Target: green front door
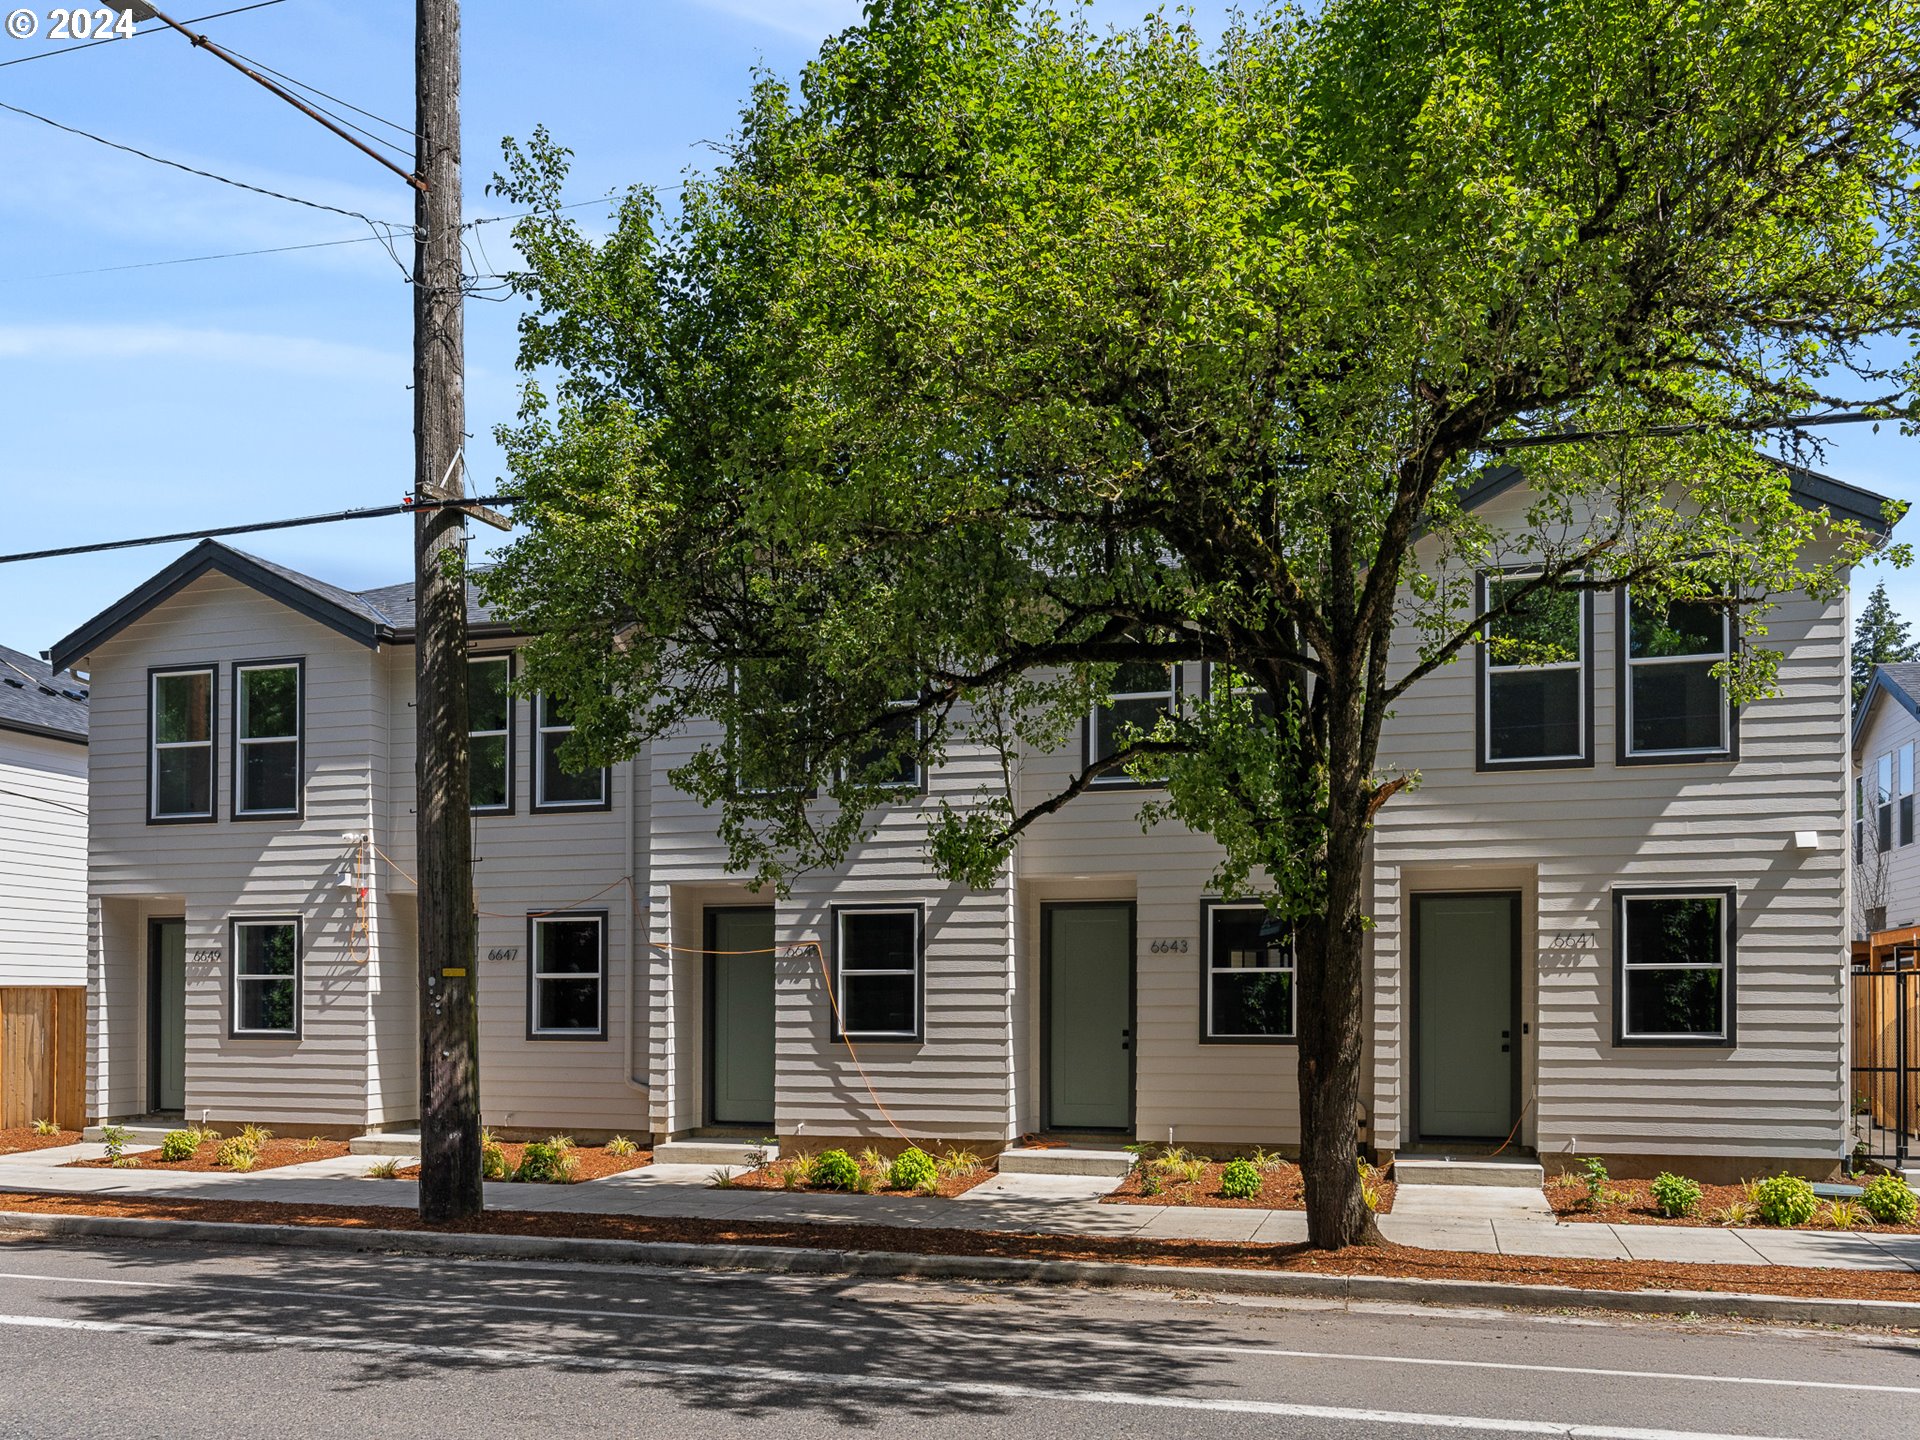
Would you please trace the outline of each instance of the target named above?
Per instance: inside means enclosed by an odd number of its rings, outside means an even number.
[[[774,975],[774,911],[769,906],[746,909],[716,909],[707,911],[710,1082],[709,1122],[715,1125],[772,1127],[774,1119],[775,1036]]]
[[[150,921],[149,998],[150,1109],[157,1112],[183,1112],[185,1107],[184,1064],[185,1019],[185,920],[172,919]]]
[[[1133,905],[1121,903],[1047,905],[1043,913],[1043,980],[1045,999],[1045,1127],[1056,1130],[1131,1130],[1134,1083],[1133,1053]]]
[[[1414,1036],[1418,1138],[1433,1140],[1505,1140],[1516,1118],[1519,1037],[1517,984],[1520,897],[1512,892],[1414,896]]]

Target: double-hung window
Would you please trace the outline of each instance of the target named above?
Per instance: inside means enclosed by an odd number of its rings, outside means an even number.
[[[792,662],[762,659],[742,662],[733,672],[732,683],[737,704],[733,724],[727,737],[727,760],[735,792],[741,795],[791,794],[807,784],[813,768],[808,757],[813,727],[811,688],[805,670]]]
[[[529,1032],[531,1038],[600,1039],[606,1035],[606,917],[603,912],[536,915],[529,918]]]
[[[1615,891],[1616,968],[1616,1043],[1729,1045],[1734,1040],[1734,891],[1730,889]]]
[[[302,666],[298,661],[235,665],[234,670],[235,788],[234,817],[297,816],[301,810],[301,765]]]
[[[1713,672],[1731,657],[1731,616],[1718,604],[1692,600],[1661,601],[1656,597],[1633,594],[1629,587],[1622,602],[1627,634],[1623,649],[1625,718],[1621,728],[1622,760],[1679,760],[1731,756],[1733,745],[1733,718],[1722,679]]]
[[[1915,745],[1911,742],[1901,746],[1896,753],[1894,775],[1896,787],[1894,823],[1897,831],[1896,844],[1903,847],[1912,844],[1914,837],[1914,775]]]
[[[562,703],[542,693],[536,698],[535,775],[534,808],[538,810],[605,808],[609,803],[608,772],[603,768],[590,768],[578,771],[567,770],[560,758],[560,749],[575,732],[570,714]]]
[[[835,1009],[839,1034],[848,1038],[874,1040],[915,1040],[920,1038],[920,992],[922,968],[921,909],[914,907],[848,907],[835,909]]]
[[[1546,588],[1525,590],[1538,576],[1518,573],[1485,577],[1483,594],[1485,611],[1511,606],[1487,622],[1481,660],[1482,768],[1578,766],[1591,763],[1589,727],[1589,605],[1586,592]]]
[[[1149,662],[1128,662],[1117,665],[1107,703],[1092,705],[1086,731],[1086,761],[1090,765],[1111,757],[1141,735],[1152,730],[1163,716],[1174,712],[1179,684],[1179,666]],[[1128,784],[1137,783],[1120,769],[1103,772],[1094,784]]]
[[[1223,694],[1244,700],[1255,714],[1272,721],[1278,712],[1271,693],[1247,675],[1229,664],[1210,661],[1205,667],[1204,684],[1208,698]]]
[[[512,743],[511,655],[476,656],[468,661],[470,809],[476,814],[507,814],[513,810]]]
[[[1893,848],[1893,804],[1894,756],[1889,753],[1879,756],[1876,767],[1876,825],[1877,847],[1882,853]]]
[[[232,1034],[236,1036],[297,1036],[300,1031],[300,922],[293,918],[234,919],[231,923],[230,946],[232,973]]]
[[[1863,776],[1856,774],[1853,787],[1853,836],[1854,864],[1859,865],[1864,863],[1867,814],[1864,801],[1865,791],[1865,781]]]
[[[170,822],[214,819],[215,771],[215,671],[210,667],[154,672],[150,675],[149,820]]]
[[[852,767],[856,777],[865,782],[902,790],[920,790],[924,779],[919,752],[923,732],[919,714],[913,710],[914,700],[893,701],[894,711],[876,726],[872,743],[854,758]]]
[[[1277,1041],[1295,1036],[1294,954],[1290,932],[1260,904],[1210,903],[1207,908],[1204,1038],[1208,1040]]]

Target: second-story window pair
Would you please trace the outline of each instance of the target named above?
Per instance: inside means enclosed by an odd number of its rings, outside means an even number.
[[[1519,572],[1485,578],[1482,607],[1495,608],[1515,596],[1510,608],[1489,623],[1480,659],[1479,762],[1482,768],[1546,768],[1591,765],[1593,758],[1593,594],[1549,589],[1524,590],[1537,575]],[[1732,655],[1732,622],[1725,608],[1707,601],[1662,601],[1634,595],[1630,587],[1620,593],[1616,639],[1619,655],[1614,705],[1620,764],[1694,761],[1733,756],[1733,717],[1722,681],[1712,672]]]
[[[233,772],[232,818],[239,819],[298,817],[302,812],[304,686],[301,661],[238,662],[232,668]],[[203,666],[153,671],[149,678],[149,819],[157,824],[214,820],[218,770],[217,667]]]
[[[469,661],[469,704],[470,807],[476,814],[511,814],[514,808],[514,708],[511,688],[513,657],[508,653],[472,657]],[[571,717],[562,703],[543,694],[534,699],[533,806],[534,811],[603,808],[609,804],[608,771],[601,766],[575,772],[565,767],[558,752],[574,732]]]

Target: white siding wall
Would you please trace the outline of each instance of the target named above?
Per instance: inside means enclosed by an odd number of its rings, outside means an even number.
[[[86,981],[88,930],[86,898],[86,746],[0,728],[0,985],[81,985]]]
[[[1894,791],[1898,793],[1899,750],[1910,743],[1916,747],[1916,766],[1920,768],[1920,721],[1895,699],[1884,694],[1878,697],[1854,751],[1855,773],[1865,777],[1865,845],[1859,877],[1864,889],[1877,881],[1886,906],[1886,929],[1920,923],[1920,833],[1912,843],[1902,845],[1897,798],[1892,827],[1893,848],[1883,853],[1877,850],[1877,818],[1875,811],[1878,759],[1885,754],[1894,758]],[[1916,817],[1916,831],[1920,832],[1920,817]]]

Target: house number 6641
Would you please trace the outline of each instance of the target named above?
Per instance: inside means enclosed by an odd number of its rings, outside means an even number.
[[[1151,940],[1148,951],[1153,954],[1184,954],[1189,952],[1190,946],[1189,938],[1164,938]]]

